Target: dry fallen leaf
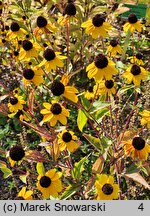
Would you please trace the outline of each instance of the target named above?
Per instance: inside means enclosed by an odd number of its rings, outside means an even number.
[[[138,173],[125,174],[124,176],[133,180],[143,185],[144,187],[149,189],[150,191],[150,186],[146,181],[140,174],[141,173],[136,172]]]
[[[101,173],[103,168],[104,162],[104,158],[102,154],[96,161],[93,165],[92,169],[92,173],[98,174],[96,173]]]

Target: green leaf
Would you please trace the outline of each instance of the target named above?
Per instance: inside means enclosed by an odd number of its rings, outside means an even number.
[[[4,129],[0,129],[0,139],[2,139],[4,137],[6,137],[4,136],[8,133],[9,129],[9,124],[6,124],[6,125]]]
[[[20,175],[19,178],[23,183],[27,184],[27,176],[29,175]]]
[[[45,174],[45,170],[42,162],[38,162],[36,166],[37,173],[40,175],[44,175]]]
[[[135,87],[133,86],[135,85],[125,85],[127,86],[123,86],[120,90],[119,88],[118,95],[122,95],[123,94],[127,91]]]
[[[108,108],[104,108],[102,109],[98,111],[97,110],[96,116],[95,116],[98,123],[100,123],[103,117],[109,113],[109,109]]]
[[[87,117],[83,111],[84,110],[79,109],[78,111],[77,124],[80,131],[82,132],[83,128],[87,122]]]
[[[81,185],[79,184],[72,184],[74,185],[69,185],[61,196],[60,199],[61,200],[65,200],[70,197],[79,190],[79,189]]]
[[[126,168],[126,173],[129,174],[135,173],[140,171],[141,169],[138,165],[134,164],[131,164],[130,166]]]
[[[91,102],[90,104],[90,101],[83,97],[81,97],[81,102],[84,107],[84,108],[88,110],[90,106]]]
[[[88,140],[90,144],[94,146],[97,150],[102,151],[103,149],[103,147],[102,147],[100,139],[93,136],[87,134],[83,134],[84,137]]]
[[[101,143],[104,149],[108,148],[112,143],[112,141],[108,138],[104,136],[101,138]]]
[[[92,114],[102,109],[103,108],[108,107],[111,103],[110,102],[96,101],[93,103],[93,107],[90,113]]]
[[[72,177],[77,180],[78,179],[79,179],[81,175],[84,170],[84,166],[83,165],[86,160],[86,157],[83,158],[78,162],[75,163],[74,168],[72,171]]]
[[[5,167],[0,167],[1,170],[4,174],[3,178],[4,176],[5,180],[7,178],[11,175],[12,175],[12,172],[9,168]]]

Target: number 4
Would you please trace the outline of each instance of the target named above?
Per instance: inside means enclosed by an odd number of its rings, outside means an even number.
[[[139,210],[143,211],[144,210],[143,203],[141,203],[138,208]]]

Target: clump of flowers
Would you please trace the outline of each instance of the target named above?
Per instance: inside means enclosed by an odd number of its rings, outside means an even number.
[[[140,17],[138,13],[132,13],[132,10],[122,14],[127,8],[122,7],[122,3],[106,1],[102,3],[95,0],[91,1],[27,1],[0,1],[0,104],[0,169],[1,183],[9,181],[8,188],[2,187],[1,192],[2,199],[31,200],[53,199],[106,200],[149,199],[148,191],[149,187],[149,161],[150,146],[149,137],[150,119],[149,68],[148,43],[149,37],[146,16]],[[104,12],[99,12],[102,5]]]

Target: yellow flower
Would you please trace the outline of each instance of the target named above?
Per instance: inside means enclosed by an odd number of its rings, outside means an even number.
[[[96,14],[93,18],[94,19],[91,19],[83,23],[82,23],[81,27],[84,28],[86,28],[86,31],[84,31],[88,34],[91,34],[94,39],[98,38],[98,36],[106,37],[107,36],[107,32],[111,29],[111,25],[107,22],[105,22],[105,20],[104,15],[100,14]]]
[[[108,176],[104,174],[99,174],[101,175],[97,175],[97,179],[95,183],[97,195],[97,200],[110,200],[117,199],[118,197],[119,189],[119,185],[114,183],[114,179],[113,176]]]
[[[18,110],[22,110],[23,108],[23,104],[25,104],[25,101],[24,101],[22,96],[15,95],[14,97],[10,97],[9,101],[8,106],[10,112],[17,112]]]
[[[20,89],[19,88],[15,88],[13,91],[13,95],[16,95],[20,94]]]
[[[28,40],[23,40],[21,49],[20,50],[19,56],[19,60],[24,60],[28,61],[31,59],[29,58],[38,57],[38,53],[41,51],[41,47],[35,42]]]
[[[98,81],[104,78],[108,80],[109,80],[113,77],[111,76],[118,73],[118,72],[116,68],[115,67],[115,63],[110,60],[108,60],[108,59],[105,55],[101,54],[97,55],[94,61],[95,62],[93,62],[87,66],[86,70],[88,73],[88,78],[90,79],[94,78],[97,82]]]
[[[49,196],[58,197],[58,193],[62,191],[62,184],[60,178],[62,174],[60,172],[56,172],[56,169],[52,169],[48,171],[44,174],[46,175],[39,175],[37,179],[38,179],[37,185],[38,191],[39,189],[42,193],[44,199],[47,199],[51,197]]]
[[[108,46],[107,51],[108,55],[112,57],[116,56],[118,54],[122,54],[123,50],[122,49],[118,43],[119,42],[115,39],[114,39],[110,41],[110,45]]]
[[[103,80],[98,82],[97,82],[95,86],[94,87],[94,91],[96,95],[107,95],[109,96],[116,93],[115,85],[114,80]]]
[[[140,86],[141,80],[146,80],[148,73],[144,68],[139,66],[140,65],[134,64],[130,66],[122,76],[127,79],[127,83],[129,84],[133,82],[135,86]]]
[[[65,130],[64,130],[56,136],[58,136],[58,143],[60,146],[60,150],[62,151],[67,148],[70,152],[74,152],[79,146],[76,142],[78,140],[77,136],[74,135],[74,132]]]
[[[27,68],[23,70],[23,79],[24,85],[27,85],[33,83],[37,86],[39,86],[42,82],[43,84],[44,79],[43,81],[43,75],[44,73],[42,69],[38,67],[35,67],[31,69],[27,69]]]
[[[25,156],[25,151],[22,147],[21,145],[14,145],[14,146],[10,148],[9,153],[9,161],[12,167],[17,163],[15,162],[20,162]]]
[[[64,62],[63,64],[62,60],[68,58],[65,56],[59,55],[62,53],[58,52],[54,52],[52,49],[48,48],[44,51],[43,57],[44,55],[44,60],[39,64],[39,68],[40,67],[44,65],[45,65],[45,70],[46,68],[47,72],[50,72],[52,70],[56,70],[57,67],[62,67],[64,66]]]
[[[19,24],[16,22],[12,22],[10,28],[10,29],[7,35],[10,41],[11,40],[12,40],[16,38],[20,39],[26,35],[24,34],[28,34],[27,33],[23,28],[20,28]]]
[[[38,16],[37,18],[36,25],[37,23],[37,27],[33,30],[35,31],[33,31],[35,35],[40,34],[38,35],[44,34],[42,33],[49,34],[51,32],[56,32],[57,30],[57,29],[51,22],[47,22],[47,19],[46,18],[42,16]]]
[[[147,125],[147,126],[150,130],[150,111],[146,110],[143,110],[143,112],[139,113],[142,117],[141,122],[142,125]]]
[[[126,32],[130,31],[132,34],[136,29],[139,33],[140,31],[141,33],[143,26],[139,20],[138,22],[137,16],[133,13],[131,13],[128,17],[128,22],[124,24],[123,28],[124,32]]]
[[[148,156],[148,153],[150,153],[150,147],[145,141],[142,137],[139,137],[137,136],[135,137],[131,140],[124,141],[122,142],[124,145],[124,149],[127,156],[131,156],[134,159],[147,160]]]
[[[76,14],[76,9],[75,5],[71,2],[69,2],[65,7],[64,11],[63,12],[63,16],[59,17],[57,22],[58,22],[59,25],[63,26],[67,25],[67,23],[71,21],[76,20],[75,16]]]
[[[33,200],[32,194],[33,196],[33,191],[31,190],[26,191],[26,187],[22,187],[22,188],[18,194],[18,196],[14,199],[17,200]]]
[[[143,54],[140,52],[138,52],[135,56],[129,57],[131,63],[140,65],[144,65],[143,60],[142,61]]]
[[[62,81],[58,81],[54,80],[51,86],[51,92],[52,92],[54,96],[61,96],[61,95],[74,102],[75,103],[79,102],[78,101],[78,96],[77,98],[76,93],[78,93],[78,91],[75,87],[71,86],[67,86],[66,79],[64,75],[61,80]]]
[[[67,117],[69,117],[69,111],[64,107],[58,103],[53,103],[51,104],[47,103],[43,103],[43,105],[45,108],[46,109],[42,109],[40,113],[44,115],[43,122],[50,122],[50,126],[52,126],[52,127],[56,125],[56,124],[58,120],[61,124],[66,125],[67,123]]]
[[[90,86],[86,92],[84,92],[84,96],[87,100],[91,100],[91,99],[96,97],[95,93],[93,91],[93,86]]]

